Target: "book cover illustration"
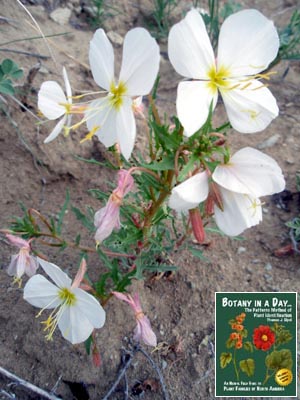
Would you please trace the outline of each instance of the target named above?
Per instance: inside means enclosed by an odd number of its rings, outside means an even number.
[[[216,293],[215,306],[216,323],[215,328],[216,343],[215,386],[216,397],[297,397],[297,315],[296,311],[297,301],[297,293],[286,292],[262,293],[239,293],[235,292],[227,293]]]

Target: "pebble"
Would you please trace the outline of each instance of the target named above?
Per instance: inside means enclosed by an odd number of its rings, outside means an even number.
[[[274,134],[274,135],[265,140],[257,145],[258,150],[259,149],[263,149],[271,147],[277,143],[280,138],[280,135],[278,134]]]
[[[162,362],[162,368],[163,370],[167,368],[168,365],[166,361],[164,359]]]
[[[262,210],[264,214],[268,214],[269,210],[266,208],[262,208]]]
[[[272,270],[272,265],[269,263],[268,262],[265,266],[265,269],[268,271]]]
[[[242,254],[242,253],[246,252],[246,248],[241,246],[240,246],[237,251],[237,254]]]
[[[107,31],[107,35],[111,42],[117,45],[121,46],[123,43],[123,37],[118,34],[118,33],[113,31],[109,31],[108,33]]]
[[[51,19],[60,25],[64,25],[68,23],[70,17],[72,12],[69,8],[58,8],[51,12],[50,17]]]
[[[49,71],[46,67],[42,66],[41,66],[39,70],[39,73],[46,74],[44,75],[49,74]]]

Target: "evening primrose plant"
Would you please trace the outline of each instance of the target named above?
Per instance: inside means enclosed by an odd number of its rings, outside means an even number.
[[[20,280],[23,274],[31,276],[24,288],[24,299],[41,310],[37,316],[48,315],[43,322],[47,339],[54,339],[57,326],[64,338],[73,343],[87,342],[95,354],[94,330],[103,327],[105,320],[105,304],[112,299],[126,302],[134,312],[137,324],[134,339],[156,347],[157,341],[149,313],[145,316],[138,293],[128,294],[132,280],[141,279],[148,273],[163,273],[177,270],[171,257],[173,251],[189,248],[194,256],[204,257],[198,245],[207,242],[209,229],[231,236],[239,235],[262,220],[262,196],[278,193],[284,189],[285,182],[280,166],[269,156],[248,146],[232,153],[227,142],[227,133],[232,127],[236,135],[263,131],[279,113],[276,100],[266,84],[273,72],[268,69],[277,57],[281,42],[274,24],[257,10],[240,11],[228,17],[219,30],[219,43],[216,58],[203,18],[197,9],[191,9],[183,19],[171,28],[168,40],[168,53],[170,61],[176,72],[184,78],[178,85],[176,103],[177,115],[169,118],[157,109],[156,103],[159,81],[160,50],[156,41],[145,28],[133,28],[126,34],[123,46],[123,56],[119,76],[115,74],[114,50],[104,30],[98,29],[90,42],[89,59],[93,77],[99,88],[96,92],[74,96],[66,67],[62,68],[64,88],[56,81],[45,81],[38,92],[38,106],[45,119],[56,121],[45,141],[45,146],[60,134],[75,134],[78,127],[85,127],[86,135],[78,139],[78,143],[97,139],[107,148],[107,161],[101,164],[95,160],[83,160],[112,170],[115,176],[110,193],[105,193],[99,188],[92,188],[89,193],[100,201],[98,211],[90,207],[83,211],[70,204],[69,192],[56,220],[47,217],[36,210],[23,208],[24,215],[15,219],[7,233],[10,242],[20,248],[23,255],[13,259],[8,271]],[[54,265],[40,249],[40,245],[48,245],[63,250],[68,247],[78,253],[79,270],[73,282],[62,270],[61,266]],[[67,210],[71,210],[84,228],[74,239],[62,235],[64,218]],[[217,104],[219,93],[223,101],[229,120],[218,126],[213,123],[213,115],[221,107]],[[143,150],[136,150],[136,118],[142,118],[143,130],[138,134],[146,136],[147,144]],[[96,268],[100,271],[99,266],[89,264],[89,254],[97,254],[101,266],[99,280],[92,282],[88,274],[89,269]],[[83,236],[93,244],[88,247],[81,244]],[[52,282],[45,278],[40,272],[47,274]]]

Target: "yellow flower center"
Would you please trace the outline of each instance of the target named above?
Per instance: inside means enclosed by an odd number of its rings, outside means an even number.
[[[66,306],[74,306],[74,305],[76,302],[76,298],[75,294],[71,292],[68,288],[61,288],[58,293],[58,296]]]
[[[120,81],[117,87],[113,81],[110,86],[110,93],[109,100],[113,108],[114,107],[117,111],[122,106],[123,100],[123,96],[126,94],[127,90],[127,89],[124,83]]]
[[[229,88],[230,83],[228,80],[230,74],[229,70],[224,67],[221,66],[217,71],[214,65],[208,72],[208,76],[209,80],[208,85],[211,90],[215,93],[219,89],[217,88],[222,89]]]
[[[265,342],[268,341],[268,336],[265,334],[264,333],[261,337],[261,340]]]

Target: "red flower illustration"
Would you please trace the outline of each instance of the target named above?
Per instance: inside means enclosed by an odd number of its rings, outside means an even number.
[[[254,329],[253,336],[253,342],[256,348],[265,351],[269,350],[272,345],[274,344],[275,340],[275,333],[271,330],[269,326],[260,325],[259,327]]]

